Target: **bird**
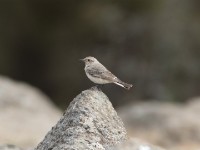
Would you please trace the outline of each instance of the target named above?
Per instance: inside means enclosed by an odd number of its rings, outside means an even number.
[[[102,84],[100,85],[111,83],[113,83],[122,87],[128,90],[134,85],[130,84],[129,84],[122,81],[113,74],[105,67],[95,58],[91,56],[88,56],[83,59],[79,59],[85,63],[85,67],[84,69],[87,76],[91,81],[97,84]]]

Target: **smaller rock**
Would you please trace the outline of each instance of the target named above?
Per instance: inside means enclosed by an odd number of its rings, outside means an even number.
[[[14,145],[8,144],[4,144],[6,145],[0,145],[0,150],[22,150],[22,149]]]
[[[61,115],[61,111],[53,104],[49,98],[38,89],[27,84],[22,82],[15,81],[11,79],[4,77],[0,76],[0,142],[3,144],[11,143],[20,147],[27,148],[33,147],[38,144],[53,125],[57,122]]]
[[[131,138],[130,139],[126,141],[126,142],[112,149],[115,150],[165,150],[161,148],[153,145],[149,144],[137,139]]]
[[[199,149],[200,145],[200,122],[199,118],[200,108],[200,98],[195,98],[188,103],[190,104],[180,104],[170,103],[152,102],[154,101],[149,102],[135,103],[131,105],[125,106],[119,110],[118,109],[119,115],[123,120],[125,122],[126,128],[130,136],[136,137],[157,145],[164,147],[171,150],[189,150],[187,149],[194,150]]]

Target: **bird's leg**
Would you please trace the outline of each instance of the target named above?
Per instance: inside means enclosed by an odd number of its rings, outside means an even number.
[[[103,84],[99,84],[95,86],[97,87],[96,88],[101,91],[101,89],[103,86]]]
[[[100,88],[102,88],[104,87],[104,84],[102,84],[98,86],[100,86]]]

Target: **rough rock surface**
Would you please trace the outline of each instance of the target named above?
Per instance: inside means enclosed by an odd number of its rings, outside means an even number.
[[[126,126],[128,132],[130,136],[133,136],[144,140],[154,144],[159,145],[168,149],[173,150],[195,150],[199,149],[200,145],[200,121],[199,117],[200,109],[200,98],[192,99],[189,104],[176,104],[168,103],[148,102],[126,106],[118,110],[120,116],[124,122]]]
[[[118,116],[107,96],[101,91],[95,87],[84,91],[80,94],[72,101],[60,120],[45,137],[43,141],[39,144],[35,150],[91,150],[104,150],[109,148],[114,145],[124,141],[126,138],[126,133],[125,129],[121,120]]]
[[[50,99],[43,94],[37,89],[33,87],[21,82],[17,82],[10,79],[4,77],[0,77],[0,144],[12,144],[17,145],[24,148],[33,147],[39,143],[45,135],[51,128],[59,119],[62,113],[51,103]]]

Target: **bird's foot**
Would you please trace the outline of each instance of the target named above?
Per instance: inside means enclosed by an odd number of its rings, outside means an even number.
[[[96,85],[90,88],[93,90],[99,91],[100,90],[98,86],[99,85]]]
[[[101,88],[103,87],[102,83],[101,85],[96,85],[91,88],[91,89],[95,90],[102,91]]]
[[[103,84],[99,85],[96,85],[96,87],[99,91],[103,91],[101,89],[103,86]]]

